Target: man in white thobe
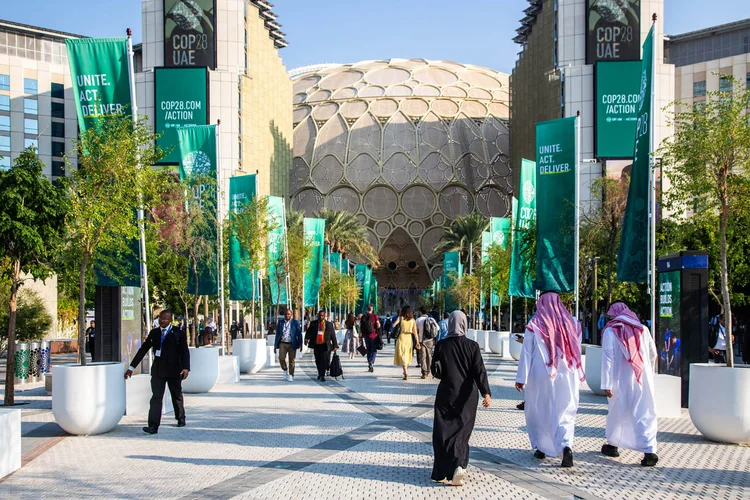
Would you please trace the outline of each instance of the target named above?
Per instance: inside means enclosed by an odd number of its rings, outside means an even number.
[[[519,391],[525,390],[525,415],[531,446],[536,450],[534,456],[539,459],[562,456],[562,467],[573,467],[573,445],[575,422],[579,399],[579,385],[585,378],[581,360],[581,326],[569,313],[555,292],[542,293],[537,302],[537,312],[527,326],[517,372],[516,387]]]
[[[619,447],[645,453],[640,465],[653,467],[658,462],[657,449],[657,421],[654,396],[654,377],[653,368],[657,355],[656,346],[647,327],[640,323],[637,316],[622,302],[614,302],[607,313],[611,319],[604,328],[602,342],[601,387],[609,399],[606,433],[607,442],[601,450],[605,456],[619,457]]]

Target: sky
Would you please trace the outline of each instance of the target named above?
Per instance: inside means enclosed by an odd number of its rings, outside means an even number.
[[[511,73],[520,47],[512,41],[528,2],[523,0],[274,0],[274,10],[290,45],[280,52],[288,69],[319,63],[353,63],[361,60],[391,58],[419,58],[448,60],[488,67],[503,72]],[[0,19],[96,37],[123,36],[127,27],[133,28],[134,42],[141,42],[141,0],[0,0]],[[744,19],[750,18],[750,0],[665,0],[665,33],[677,34]]]

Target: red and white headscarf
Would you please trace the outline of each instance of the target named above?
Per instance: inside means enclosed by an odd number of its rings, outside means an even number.
[[[572,317],[561,301],[558,294],[554,292],[546,292],[538,298],[536,313],[529,322],[527,328],[533,331],[544,344],[549,355],[547,366],[550,377],[555,378],[557,374],[560,352],[568,367],[578,371],[581,381],[585,381],[585,374],[581,360],[581,348],[580,343],[581,327],[579,322]]]
[[[606,324],[605,329],[611,328],[623,349],[625,355],[633,369],[638,383],[642,385],[642,376],[644,363],[641,351],[641,336],[644,330],[643,326],[640,322],[636,314],[631,311],[623,302],[615,302],[609,308],[607,315],[613,318]]]

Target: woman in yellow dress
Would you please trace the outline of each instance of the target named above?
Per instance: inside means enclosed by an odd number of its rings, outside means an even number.
[[[412,354],[414,346],[419,350],[421,347],[417,337],[416,323],[410,306],[405,306],[402,310],[399,318],[394,326],[400,326],[400,333],[397,339],[394,355],[394,365],[403,367],[403,380],[408,380],[408,367],[412,362]]]

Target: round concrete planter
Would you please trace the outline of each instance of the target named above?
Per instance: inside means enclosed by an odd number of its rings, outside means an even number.
[[[509,343],[508,341],[509,351],[512,359],[517,361],[520,360],[521,352],[522,352],[523,344],[517,341],[509,336]]]
[[[487,332],[483,330],[476,330],[476,336],[477,336],[476,340],[480,347],[480,351],[482,352],[486,352],[487,351],[487,347],[488,341]]]
[[[240,371],[244,373],[257,373],[266,364],[267,352],[267,343],[265,339],[239,339],[234,341],[233,346],[233,354],[238,356],[240,361]]]
[[[210,391],[218,381],[219,375],[219,349],[212,347],[204,347],[198,348],[190,347],[190,372],[188,377],[182,381],[182,389],[184,393],[204,393]]]
[[[470,340],[477,341],[477,330],[469,329],[468,331],[467,329],[466,337],[470,339]]]
[[[697,429],[708,439],[719,442],[738,443],[750,443],[750,366],[744,365],[731,368],[719,364],[695,363],[690,365],[689,410],[690,418]]]
[[[501,356],[503,355],[503,348],[502,333],[495,331],[487,331],[488,341],[489,348],[492,353],[497,354]]]
[[[585,352],[584,367],[586,378],[586,382],[592,392],[598,395],[604,395],[604,392],[601,388],[601,369],[602,349],[600,346],[592,345],[585,345]]]
[[[265,367],[273,367],[278,366],[278,353],[274,354],[274,346],[266,346],[267,354],[266,360]]]
[[[75,364],[57,365],[52,367],[52,411],[56,421],[67,433],[77,435],[94,435],[108,432],[115,428],[125,413],[126,401],[126,388],[124,376],[126,369],[124,363],[111,363],[90,363],[85,366]]]

